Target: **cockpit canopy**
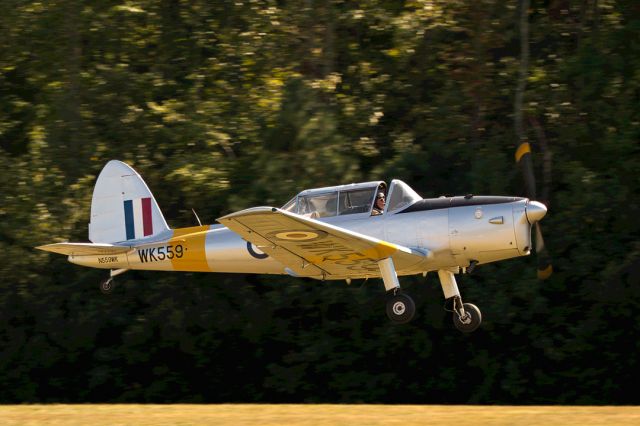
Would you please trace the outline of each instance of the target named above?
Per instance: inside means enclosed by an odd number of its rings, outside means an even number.
[[[321,218],[357,214],[370,215],[374,204],[376,193],[381,192],[386,194],[387,202],[384,213],[393,213],[402,210],[422,198],[406,184],[399,180],[392,180],[388,193],[385,181],[378,181],[305,190],[285,204],[281,209],[312,218]]]

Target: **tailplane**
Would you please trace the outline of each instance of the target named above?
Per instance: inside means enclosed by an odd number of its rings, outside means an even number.
[[[123,254],[131,250],[131,247],[127,246],[107,244],[79,243],[70,243],[54,243],[36,247],[37,249],[70,256],[99,256]]]
[[[153,196],[141,176],[131,167],[121,161],[113,160],[106,164],[98,177],[94,189],[91,207],[91,217],[89,227],[89,240],[94,243],[107,244],[153,237],[164,233],[170,230]]]

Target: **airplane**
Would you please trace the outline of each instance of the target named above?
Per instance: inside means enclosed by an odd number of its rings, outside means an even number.
[[[35,248],[68,256],[68,261],[78,265],[109,270],[109,276],[100,283],[100,289],[107,294],[114,289],[114,277],[130,270],[185,271],[290,275],[321,280],[344,280],[381,278],[387,295],[386,314],[393,323],[402,324],[411,321],[415,314],[415,305],[411,297],[400,289],[399,277],[436,271],[455,327],[462,332],[472,332],[480,326],[483,317],[478,307],[462,301],[455,274],[470,273],[476,266],[530,254],[532,249],[531,228],[545,216],[547,209],[543,203],[522,197],[472,195],[424,199],[401,180],[377,181],[303,190],[280,208],[270,206],[254,207],[217,218],[220,225],[202,225],[173,229],[168,226],[155,199],[143,179],[131,166],[113,159],[105,165],[98,177],[93,192],[88,230],[90,243],[63,242],[44,245]],[[387,199],[379,213],[373,209],[379,198]]]

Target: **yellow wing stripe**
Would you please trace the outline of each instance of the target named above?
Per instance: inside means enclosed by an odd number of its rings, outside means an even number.
[[[516,151],[515,156],[516,162],[519,162],[522,157],[526,154],[531,152],[530,144],[527,142],[523,142],[525,143],[520,144]]]
[[[376,244],[376,246],[362,251],[363,255],[373,260],[380,260],[389,257],[398,251],[398,247],[393,244],[383,241],[381,241]]]
[[[183,228],[174,229],[173,237],[169,240],[169,244],[182,245],[183,255],[180,257],[174,256],[171,260],[172,266],[175,271],[185,271],[210,272],[211,270],[208,265],[205,246],[207,232],[210,228],[210,225]]]

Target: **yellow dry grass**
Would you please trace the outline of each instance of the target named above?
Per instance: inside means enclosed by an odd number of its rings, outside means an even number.
[[[462,406],[372,405],[259,405],[237,404],[205,405],[158,405],[108,404],[88,405],[12,405],[0,406],[0,425],[88,425],[93,426],[110,425],[214,425],[218,426],[259,425],[289,426],[332,425],[397,425],[401,426],[466,424],[475,426],[484,425],[609,425],[640,425],[640,407],[618,406],[594,407],[590,406]]]

